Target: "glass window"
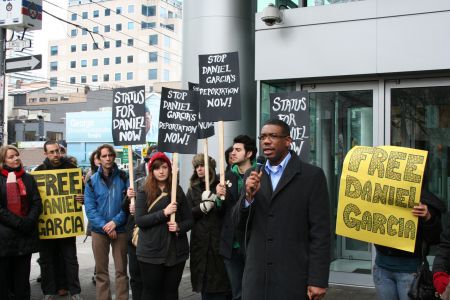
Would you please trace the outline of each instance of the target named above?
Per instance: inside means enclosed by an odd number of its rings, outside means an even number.
[[[71,29],[71,37],[76,37],[77,35],[77,29]]]
[[[171,31],[174,31],[174,24],[164,24],[160,23],[160,27]]]
[[[81,60],[81,67],[87,67],[87,60]]]
[[[87,19],[88,17],[88,12],[82,12],[82,19]]]
[[[169,36],[164,36],[164,47],[169,48],[170,48],[170,40],[171,40]]]
[[[105,65],[109,65],[110,63],[110,58],[106,57],[102,60],[104,60],[103,64]]]
[[[87,29],[83,28],[82,29],[82,35],[87,35]]]
[[[157,45],[158,43],[158,35],[154,34],[156,35],[150,35],[149,38],[149,44],[152,45]]]
[[[127,72],[127,80],[133,80],[133,72]]]
[[[110,16],[111,12],[112,11],[108,8],[106,8],[104,12],[105,17],[106,16]]]
[[[133,55],[129,55],[128,57],[127,55],[127,63],[133,63],[134,58]]]
[[[87,51],[87,44],[82,44],[81,47],[82,45],[81,49],[82,47],[82,51]]]
[[[116,80],[114,81],[120,81],[121,79],[121,73],[115,73],[114,79]]]
[[[110,25],[105,25],[104,28],[104,32],[110,32],[111,28],[110,30]]]
[[[149,69],[148,75],[148,79],[151,80],[156,80],[157,78],[157,69]]]
[[[168,18],[173,18],[174,16],[173,12],[172,11],[168,11]]]
[[[157,52],[149,52],[149,62],[157,62],[158,58],[158,56]]]
[[[145,16],[156,16],[156,6],[150,6],[142,5],[142,14]]]
[[[121,31],[122,29],[122,25],[123,24],[119,23],[117,24],[116,25],[116,31]]]
[[[92,82],[98,82],[98,75],[92,75]]]
[[[57,77],[50,77],[50,83],[49,81],[50,87],[56,87],[57,85]]]
[[[133,30],[134,28],[134,22],[128,22],[127,26],[128,24],[127,28],[128,26],[128,30]]]
[[[82,77],[81,75],[80,82],[82,83],[86,83],[87,81],[87,77],[83,75]]]
[[[134,44],[134,40],[131,38],[127,40],[127,45],[129,46],[133,46]]]
[[[104,82],[108,82],[109,80],[109,74],[104,74],[103,76],[103,80]]]
[[[51,62],[50,63],[50,71],[57,71],[58,67],[58,63],[55,61]]]
[[[116,40],[115,43],[116,48],[117,48],[121,47],[122,43],[122,41],[120,40]]]
[[[50,54],[51,56],[55,56],[58,55],[58,46],[51,46],[50,49]]]
[[[98,66],[98,59],[92,59],[92,66]]]
[[[98,48],[98,43],[96,42],[95,41],[92,45],[93,50],[98,50],[99,46]]]
[[[106,49],[110,48],[110,41],[105,41],[104,44],[104,48]]]
[[[71,15],[71,19],[72,21],[76,21],[77,19],[77,14],[76,13],[72,13]]]
[[[165,18],[169,17],[168,16],[168,12],[166,8],[162,7],[158,8],[160,9],[160,17]]]
[[[163,81],[170,81],[170,71],[166,69],[164,69],[163,72]]]
[[[98,26],[94,26],[92,31],[94,32],[92,33],[98,33],[99,31],[99,27]]]
[[[76,68],[76,61],[71,61],[70,64],[70,68]]]
[[[156,22],[146,22],[142,21],[141,24],[141,29],[151,29],[156,27]]]
[[[94,10],[93,12],[93,16],[94,18],[98,18],[99,16],[99,10]]]
[[[115,57],[115,64],[121,64],[121,57],[119,56],[120,57]]]
[[[164,60],[164,64],[170,64],[170,53],[168,52],[163,52]]]
[[[128,13],[134,13],[134,5],[128,5]]]
[[[76,52],[76,45],[71,45],[71,52]]]
[[[70,77],[69,81],[71,84],[75,84],[76,82],[76,77]]]
[[[116,14],[122,14],[122,6],[121,8],[120,6],[116,8]]]

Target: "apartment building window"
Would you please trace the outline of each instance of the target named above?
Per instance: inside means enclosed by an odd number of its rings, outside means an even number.
[[[109,74],[104,74],[103,76],[103,80],[104,82],[108,82],[109,80]]]
[[[160,7],[160,17],[163,18],[167,18],[168,16],[168,12],[166,8]]]
[[[120,48],[122,44],[122,41],[120,40],[116,40],[115,43],[116,48]]]
[[[174,31],[174,24],[164,24],[160,23],[160,27],[171,31]]]
[[[86,83],[87,81],[87,80],[86,76],[81,76],[80,81],[82,83]]]
[[[71,45],[71,52],[76,52],[76,45]]]
[[[92,31],[94,32],[92,33],[98,33],[99,31],[99,27],[98,26],[94,26]]]
[[[110,60],[107,56],[105,59],[104,57],[104,60],[103,64],[105,65],[109,65],[110,64]]]
[[[170,40],[171,40],[169,36],[164,36],[164,47],[169,48],[170,48]]]
[[[92,82],[98,82],[98,75],[92,75]]]
[[[133,63],[134,58],[133,55],[129,55],[128,57],[127,55],[127,63]]]
[[[142,5],[142,14],[145,16],[156,16],[156,6],[150,6]]]
[[[127,80],[133,80],[133,72],[127,72]]]
[[[128,22],[128,30],[133,30],[134,28],[134,22]]]
[[[116,25],[116,31],[121,31],[122,29],[122,25],[123,24],[119,23],[117,24]]]
[[[121,8],[120,6],[116,8],[116,14],[122,14],[122,6]]]
[[[149,62],[157,62],[158,58],[158,56],[157,52],[149,52]]]
[[[57,102],[58,101],[58,97],[49,97],[50,102]]]
[[[92,59],[92,66],[98,66],[98,59]]]
[[[105,41],[104,44],[104,48],[106,49],[110,48],[110,41]]]
[[[55,56],[58,55],[58,46],[51,46],[50,49],[50,54],[51,56]]]
[[[81,60],[81,67],[84,67],[82,68],[87,67],[87,60]]]
[[[149,69],[148,75],[148,79],[151,80],[156,80],[157,78],[157,69]]]
[[[82,12],[82,19],[88,19],[88,12]]]
[[[165,64],[170,64],[170,53],[165,51],[164,53],[163,51],[164,63]]]
[[[99,16],[99,10],[94,10],[93,12],[93,16],[94,18],[98,18]]]
[[[121,64],[121,57],[119,56],[120,57],[115,57],[115,64]]]
[[[60,101],[69,101],[69,97],[63,96],[61,96],[60,99]]]
[[[149,38],[149,44],[152,45],[157,45],[158,43],[158,35],[154,34],[156,35],[150,35]]]
[[[105,17],[106,16],[110,16],[111,12],[112,11],[108,8],[106,8],[104,12]]]
[[[50,71],[57,71],[58,69],[58,62],[54,61],[53,61],[51,62],[50,63]]]
[[[134,44],[134,40],[131,38],[127,40],[127,45],[129,46],[133,46]]]
[[[71,61],[70,64],[70,68],[76,68],[76,61]]]
[[[92,45],[92,49],[94,50],[98,50],[99,49],[97,41],[96,43],[95,41]]]
[[[166,69],[164,69],[163,72],[163,81],[169,81],[170,79],[170,71]]]
[[[76,37],[77,35],[77,30],[76,29],[72,29],[71,32],[71,37]]]
[[[104,32],[110,32],[110,25],[105,25],[104,28]]]
[[[50,83],[49,81],[50,87],[56,87],[57,85],[57,77],[50,77]]]
[[[69,79],[70,84],[75,84],[76,82],[76,77],[70,77],[70,81]]]
[[[82,35],[87,35],[87,29],[83,28],[82,31]]]
[[[115,73],[115,77],[114,75],[115,81],[120,81],[121,79],[121,73]]]
[[[128,13],[134,13],[134,5],[128,5]]]
[[[82,48],[81,46],[82,50],[83,51],[87,51],[87,44],[82,44]]]
[[[141,24],[141,29],[151,29],[156,27],[156,22],[146,22],[142,21]]]
[[[39,97],[39,102],[43,103],[46,102],[47,102],[47,98],[45,97],[41,97],[40,99]]]
[[[169,10],[168,13],[168,18],[173,18],[174,17],[174,13],[173,12]]]
[[[76,21],[77,19],[77,14],[76,13],[72,13],[71,15],[71,19],[72,21]]]

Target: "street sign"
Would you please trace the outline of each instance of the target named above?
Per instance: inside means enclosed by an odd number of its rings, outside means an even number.
[[[20,57],[8,59],[6,59],[6,68],[5,73],[11,73],[15,72],[28,71],[37,69],[41,69],[42,65],[42,55],[34,55],[32,56]]]
[[[31,46],[31,39],[17,39],[19,40],[7,41],[6,44],[6,49],[9,50],[11,49],[15,51],[23,51],[23,49],[32,47]]]

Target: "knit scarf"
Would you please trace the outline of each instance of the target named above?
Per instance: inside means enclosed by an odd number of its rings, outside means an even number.
[[[26,188],[22,180],[22,176],[25,172],[23,168],[14,169],[9,170],[4,168],[1,171],[1,175],[7,178],[6,181],[7,207],[10,211],[17,215],[22,217],[26,216],[26,212],[28,208],[23,203],[27,194],[26,193]]]

